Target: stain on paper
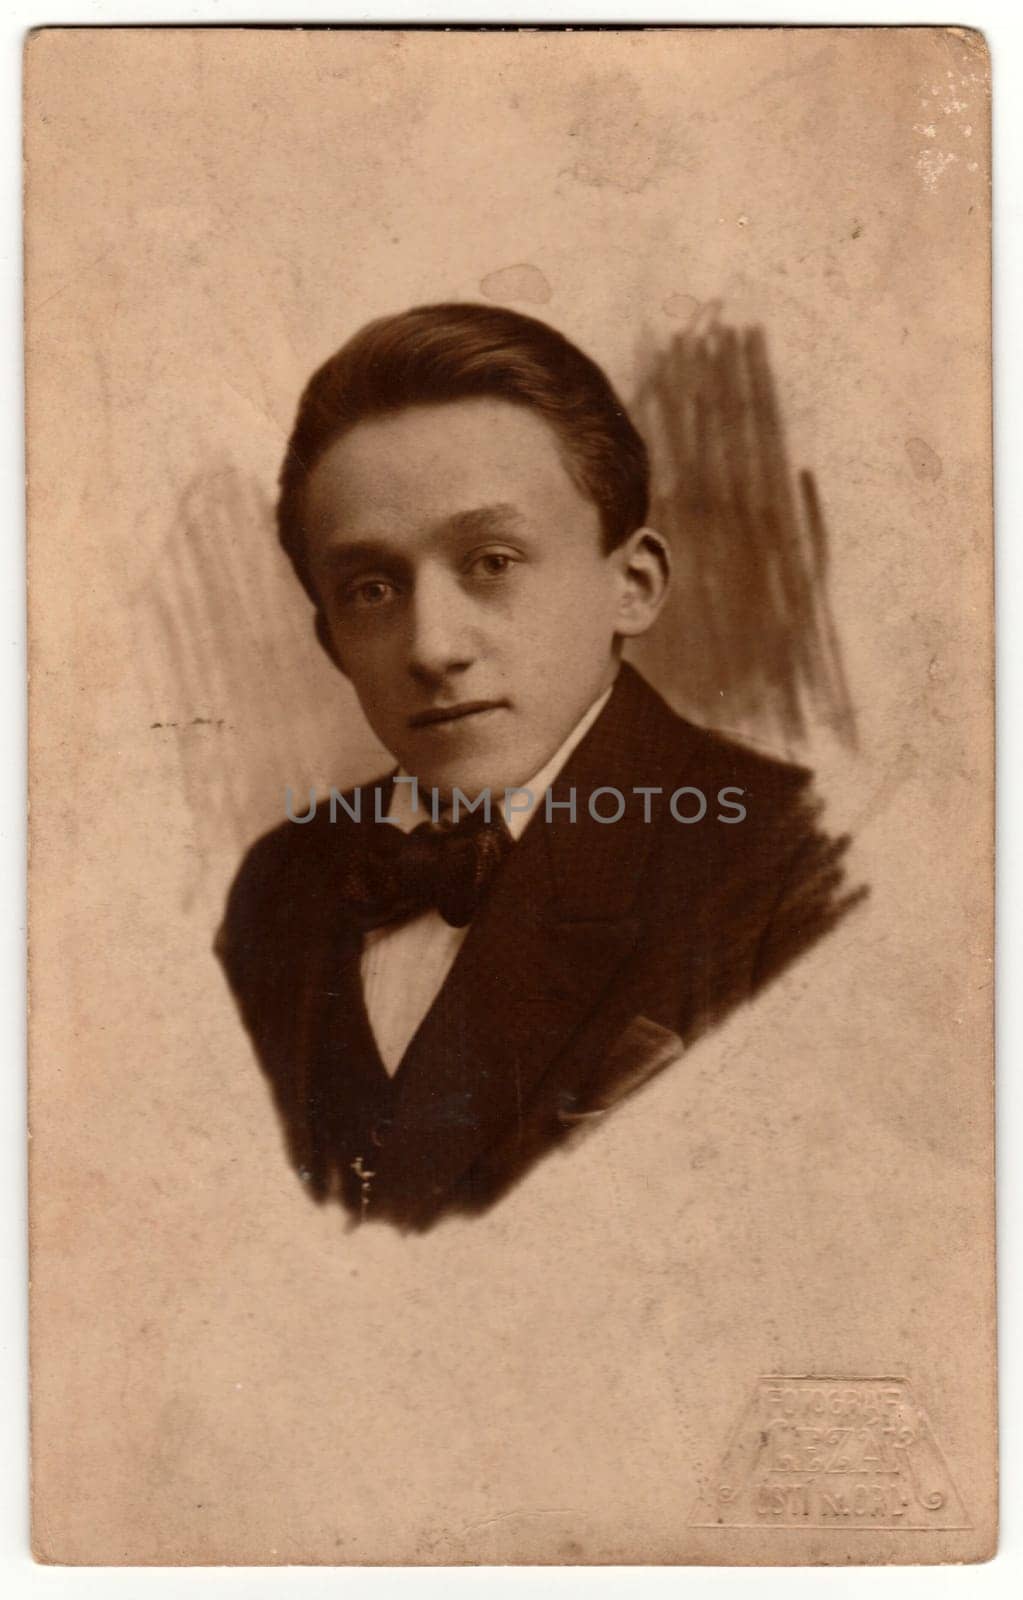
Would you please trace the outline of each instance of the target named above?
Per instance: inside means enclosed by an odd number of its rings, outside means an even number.
[[[532,264],[522,263],[508,266],[490,273],[480,281],[480,290],[487,298],[505,303],[518,301],[545,305],[552,298],[552,287],[542,271]]]

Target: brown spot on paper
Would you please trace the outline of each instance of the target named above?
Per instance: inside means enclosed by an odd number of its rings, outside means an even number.
[[[685,323],[692,321],[701,309],[701,302],[694,296],[682,293],[673,293],[665,298],[662,309],[667,316],[680,319]]]
[[[489,273],[481,280],[480,289],[487,298],[504,302],[520,301],[540,305],[547,303],[551,298],[552,291],[549,282],[539,268],[529,264],[518,264]]]
[[[569,127],[568,135],[574,154],[568,171],[579,183],[597,188],[607,187],[628,194],[638,194],[669,165],[679,160],[678,134],[668,118],[649,108],[641,84],[626,70],[595,75],[581,84],[577,92],[582,108]]]
[[[937,454],[924,440],[917,438],[909,438],[906,442],[906,449],[914,475],[920,480],[933,482],[940,477],[943,469],[941,459]]]

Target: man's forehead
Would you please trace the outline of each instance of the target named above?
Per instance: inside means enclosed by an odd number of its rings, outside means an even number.
[[[487,397],[420,407],[362,421],[327,448],[308,474],[305,499],[309,530],[321,540],[361,539],[385,534],[428,537],[443,525],[445,533],[514,517],[523,522],[580,512],[580,499],[593,510],[572,479],[553,428],[523,406]]]
[[[314,494],[332,493],[340,497],[397,494],[429,486],[459,485],[476,501],[504,498],[497,487],[502,483],[518,483],[525,489],[538,480],[557,481],[565,473],[561,441],[550,424],[528,407],[487,395],[449,402],[413,406],[358,421],[327,446],[310,471],[309,486]]]

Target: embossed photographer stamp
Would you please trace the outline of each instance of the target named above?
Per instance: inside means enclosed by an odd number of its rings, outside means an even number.
[[[779,1527],[965,1530],[971,1527],[928,1420],[905,1378],[849,1378],[829,1376],[763,1376],[726,1450],[718,1472],[697,1501],[691,1527]]]

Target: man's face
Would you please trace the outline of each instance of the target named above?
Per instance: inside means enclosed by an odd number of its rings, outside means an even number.
[[[327,450],[309,477],[306,494],[309,557],[331,655],[350,679],[376,736],[423,786],[472,793],[524,784],[547,762],[616,672],[614,637],[629,603],[622,552],[602,553],[599,512],[576,488],[562,461],[555,434],[541,418],[525,408],[493,397],[415,407],[358,425]]]

